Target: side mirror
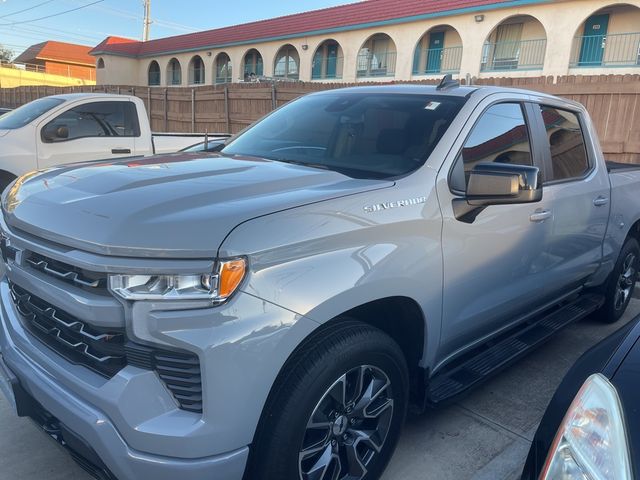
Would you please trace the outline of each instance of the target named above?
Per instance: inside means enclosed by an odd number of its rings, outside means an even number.
[[[48,142],[53,142],[68,139],[69,135],[69,130],[67,126],[63,125],[58,126],[52,125],[48,125],[43,128],[42,133],[43,139]]]
[[[453,204],[454,214],[458,220],[471,224],[475,219],[486,207],[494,205],[534,203],[542,200],[543,193],[539,170],[537,167],[496,163],[485,163],[474,166],[469,177],[466,197],[454,199]]]

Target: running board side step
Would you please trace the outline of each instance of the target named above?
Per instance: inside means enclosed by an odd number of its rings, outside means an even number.
[[[543,343],[558,331],[598,310],[604,303],[604,296],[594,294],[585,294],[572,301],[552,310],[544,315],[526,323],[522,326],[498,339],[476,349],[474,353],[456,362],[450,367],[432,377],[427,388],[427,404],[435,406],[458,396],[483,381],[504,369]]]

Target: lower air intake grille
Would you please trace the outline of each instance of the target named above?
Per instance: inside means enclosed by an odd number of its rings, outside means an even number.
[[[186,352],[175,352],[155,349],[132,343],[127,343],[125,349],[127,354],[128,364],[145,369],[155,370],[163,382],[179,404],[181,409],[192,412],[202,413],[202,389],[200,363],[197,355]]]
[[[175,398],[182,410],[198,413],[202,413],[202,390],[200,364],[198,356],[187,351],[171,351],[152,348],[126,341],[125,329],[101,329],[87,324],[15,284],[10,282],[11,296],[21,318],[23,326],[34,336],[51,349],[72,363],[81,365],[107,378],[111,378],[128,364],[143,369],[156,371],[159,377]]]

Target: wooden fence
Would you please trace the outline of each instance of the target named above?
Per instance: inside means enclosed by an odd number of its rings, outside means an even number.
[[[150,117],[152,129],[159,132],[238,132],[275,108],[304,94],[320,90],[350,86],[343,83],[328,84],[318,83],[260,83],[191,87],[170,87],[85,86],[68,88],[35,86],[0,90],[0,107],[14,108],[37,98],[54,94],[80,92],[101,92],[130,94],[140,97],[144,102]],[[497,78],[476,80],[475,84],[519,87],[561,96],[578,101],[585,105],[593,118],[607,159],[623,162],[640,163],[640,75],[603,75],[596,76],[535,77],[525,78]]]

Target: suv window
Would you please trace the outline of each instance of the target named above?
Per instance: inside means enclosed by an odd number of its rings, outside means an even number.
[[[70,140],[91,137],[136,137],[140,135],[139,125],[135,105],[131,102],[113,101],[115,102],[96,102],[84,104],[73,108],[57,117],[46,125],[42,130],[52,130],[62,127],[66,127],[69,133],[67,138],[60,140]],[[53,141],[49,140],[43,138],[44,141]]]
[[[451,187],[458,191],[466,191],[467,184],[470,173],[477,164],[494,162],[529,166],[533,166],[529,133],[521,103],[501,103],[489,107],[482,115],[474,127],[466,141],[454,168],[451,180]]]
[[[551,156],[552,170],[549,181],[556,181],[582,177],[589,171],[590,167],[586,151],[583,134],[578,116],[574,113],[569,111],[546,106],[540,106],[541,112],[548,138]]]

